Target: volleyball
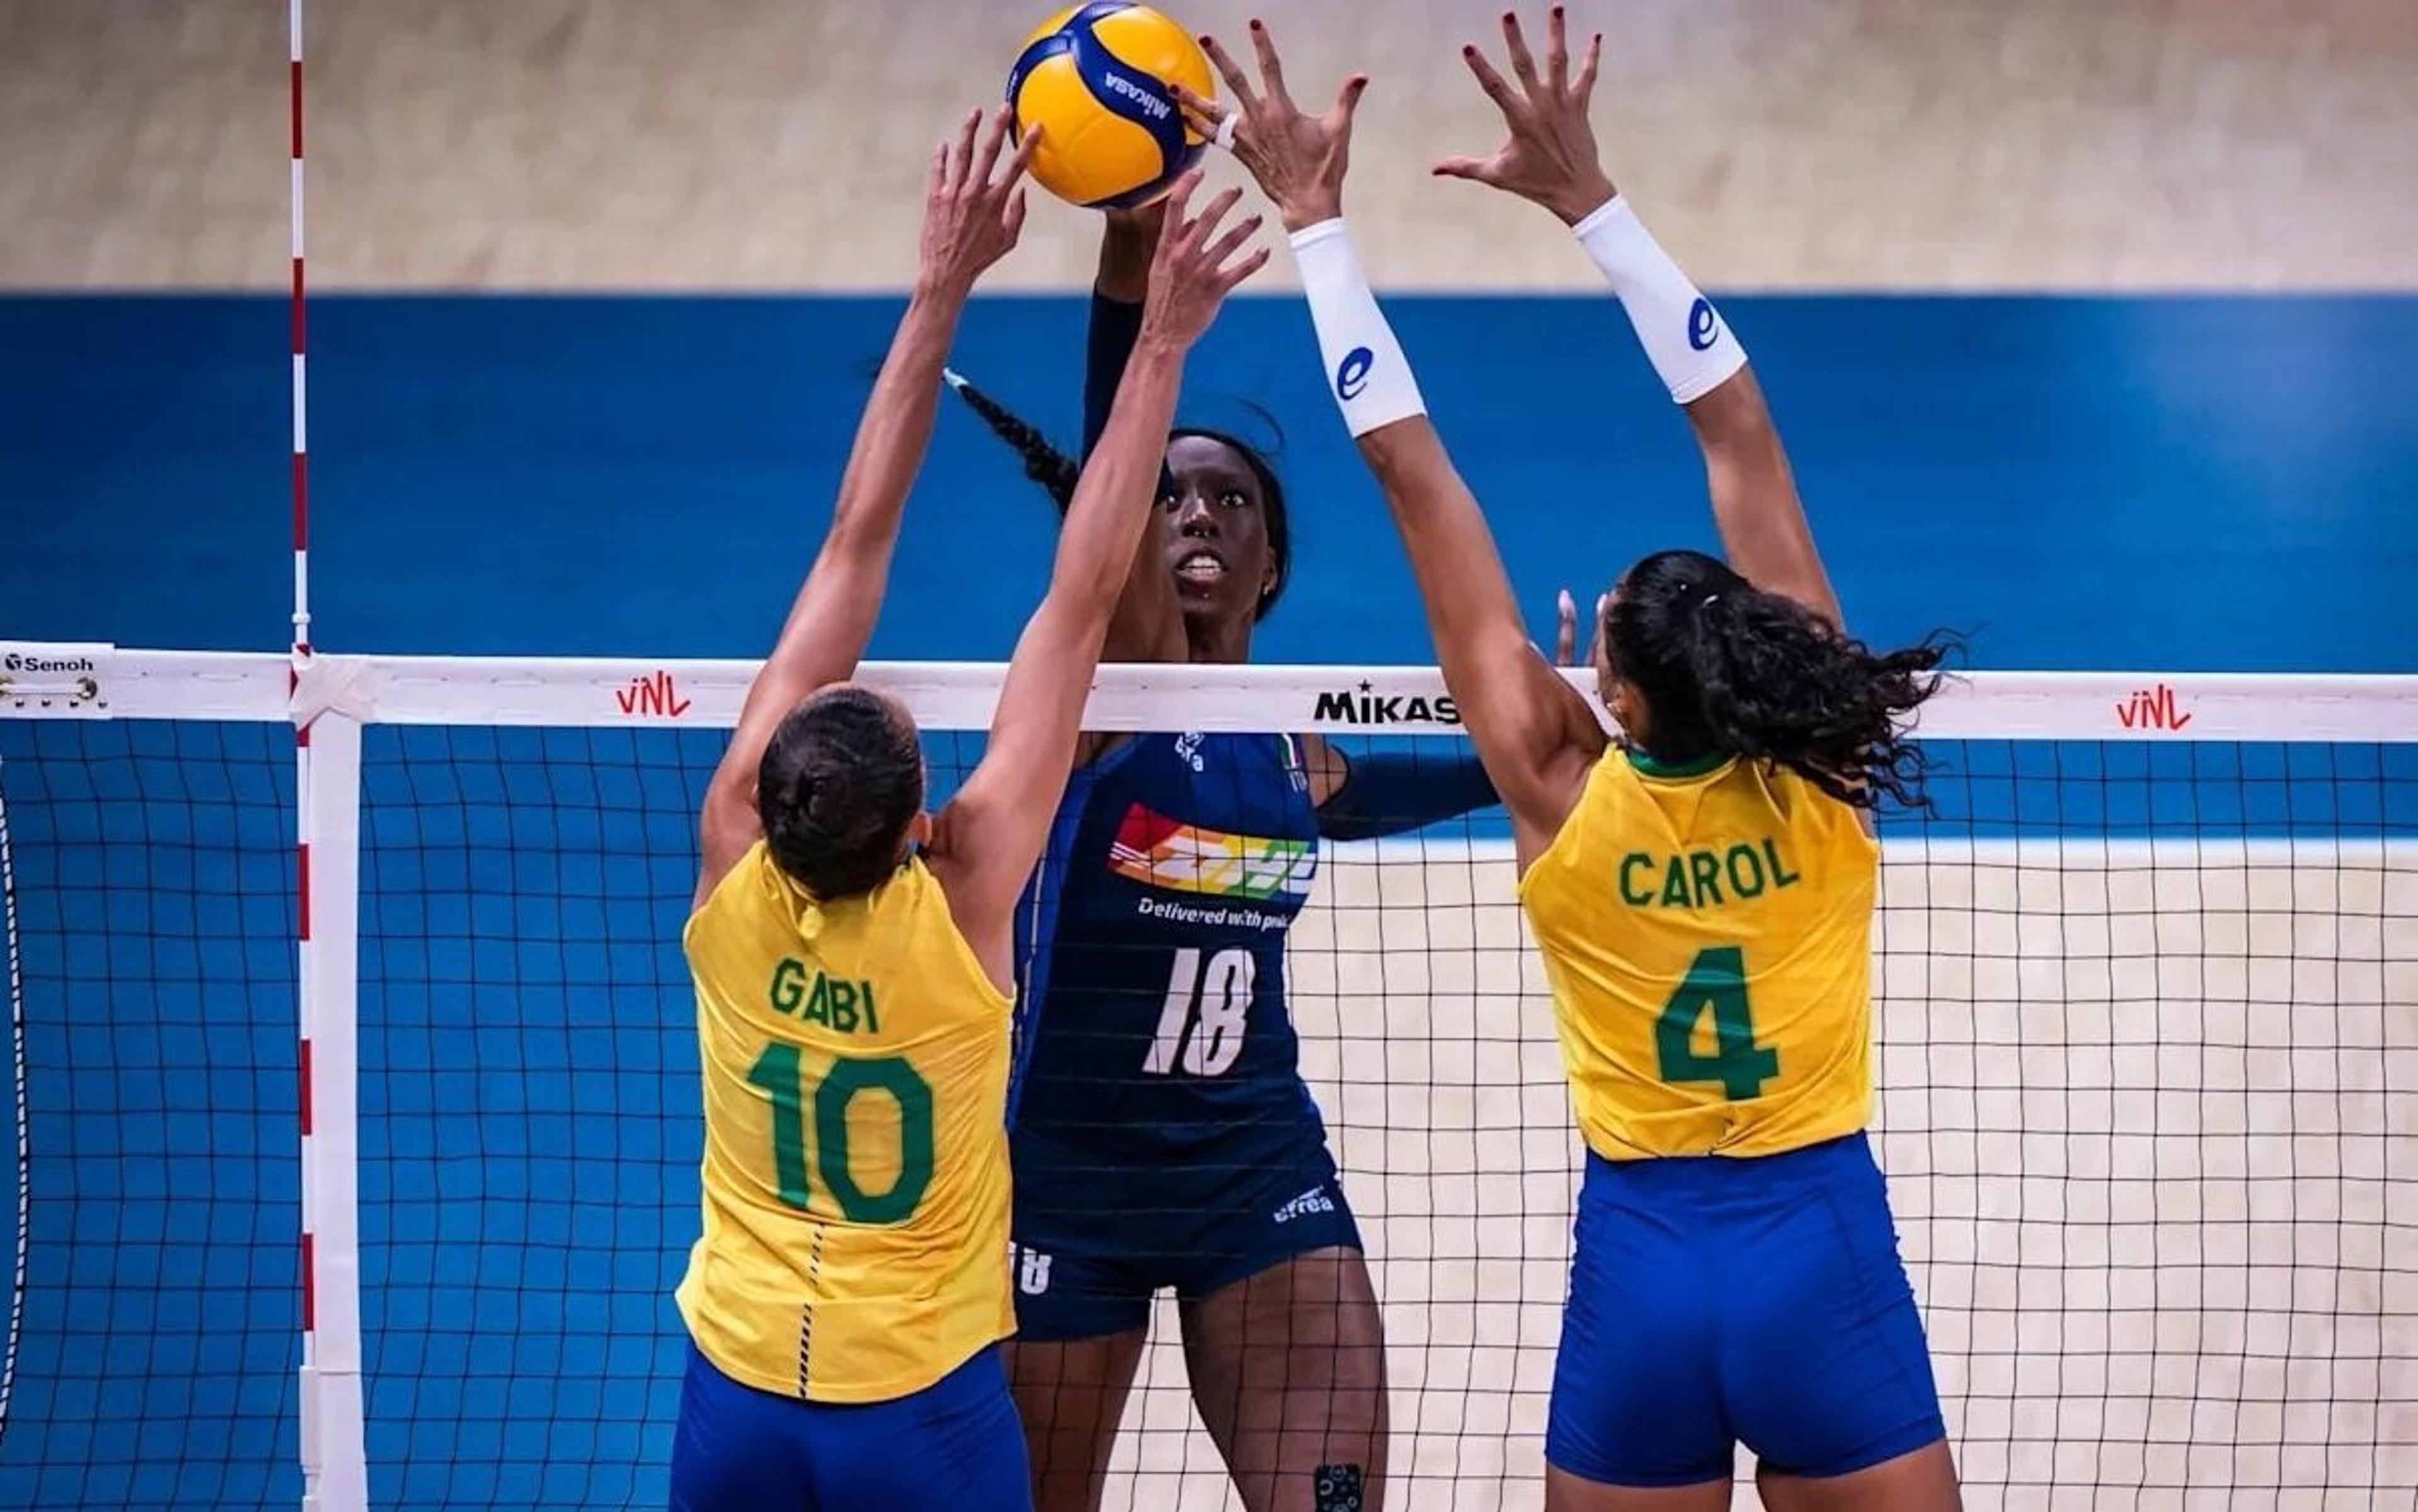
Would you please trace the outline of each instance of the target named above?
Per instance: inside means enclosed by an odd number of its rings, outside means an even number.
[[[1033,176],[1060,198],[1093,208],[1125,208],[1148,204],[1165,194],[1174,179],[1198,161],[1207,139],[1187,128],[1171,85],[1180,84],[1204,98],[1214,97],[1215,85],[1207,57],[1190,33],[1157,10],[1121,0],[1095,0],[1055,14],[1028,38],[1010,73],[1006,94],[1018,139],[1037,126],[1044,132],[1030,167]]]

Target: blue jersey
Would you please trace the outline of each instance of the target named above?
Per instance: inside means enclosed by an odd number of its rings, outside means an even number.
[[[1043,863],[1018,911],[1020,1077],[1011,1103],[1013,1128],[1061,1143],[1110,1148],[1125,1159],[1182,1158],[1233,1135],[1262,1140],[1323,1139],[1323,1124],[1298,1072],[1298,1042],[1284,996],[1284,939],[1308,896],[1317,866],[1318,820],[1297,743],[1280,735],[1140,735],[1073,775]]]

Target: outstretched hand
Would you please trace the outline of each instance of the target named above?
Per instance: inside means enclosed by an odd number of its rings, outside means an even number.
[[[1342,184],[1347,173],[1354,116],[1369,80],[1360,74],[1347,78],[1327,112],[1315,117],[1299,109],[1288,93],[1280,60],[1265,24],[1255,19],[1248,23],[1262,78],[1256,92],[1241,69],[1213,37],[1200,40],[1233,96],[1233,105],[1209,100],[1178,84],[1175,93],[1193,129],[1217,140],[1229,117],[1233,116],[1232,134],[1223,140],[1277,207],[1287,231],[1296,231],[1340,216]]]
[[[1516,15],[1507,12],[1502,22],[1507,54],[1518,86],[1507,81],[1475,43],[1464,44],[1463,58],[1481,87],[1501,110],[1509,138],[1490,157],[1449,157],[1433,165],[1434,175],[1477,181],[1533,201],[1573,226],[1612,199],[1617,191],[1600,165],[1587,110],[1600,62],[1602,37],[1596,33],[1575,77],[1571,74],[1564,9],[1556,4],[1549,13],[1547,58],[1541,70],[1530,51]]]
[[[1594,664],[1597,659],[1601,634],[1602,618],[1608,596],[1599,596],[1596,602],[1593,634],[1590,638],[1586,658],[1583,663],[1578,657],[1578,614],[1576,601],[1570,591],[1566,588],[1559,591],[1557,602],[1557,628],[1554,659],[1556,666],[1568,667]]]
[[[1003,168],[999,163],[1010,122],[1010,111],[1003,106],[991,115],[987,130],[982,111],[970,112],[954,142],[945,140],[934,148],[922,234],[919,282],[930,291],[963,298],[978,278],[1017,245],[1025,218],[1026,201],[1020,183],[1042,134],[1038,129],[1027,131]]]
[[[1270,252],[1263,246],[1236,258],[1236,253],[1263,222],[1253,214],[1220,231],[1222,222],[1242,196],[1239,188],[1218,193],[1197,216],[1190,214],[1190,201],[1201,179],[1196,169],[1180,177],[1166,201],[1167,215],[1153,263],[1142,321],[1142,336],[1189,347],[1209,328],[1226,296],[1266,264]]]

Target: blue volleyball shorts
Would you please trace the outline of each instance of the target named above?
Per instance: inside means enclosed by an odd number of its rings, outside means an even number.
[[[669,1504],[674,1512],[1029,1512],[1033,1505],[1026,1446],[996,1346],[983,1350],[931,1386],[905,1397],[870,1404],[820,1404],[758,1390],[724,1375],[691,1344],[674,1440]]]
[[[1738,1442],[1776,1473],[1831,1477],[1878,1464],[1944,1439],[1945,1429],[1921,1320],[1898,1250],[1882,1176],[1860,1134],[1774,1156],[1661,1158],[1615,1163],[1589,1154],[1580,1199],[1571,1277],[1550,1406],[1546,1455],[1553,1466],[1588,1481],[1629,1487],[1675,1486],[1730,1479]]]
[[[1020,1130],[1013,1141],[1016,1302],[1019,1340],[1064,1343],[1146,1327],[1154,1295],[1163,1288],[1191,1301],[1316,1250],[1362,1249],[1362,1238],[1319,1128],[1315,1124],[1205,1161],[1126,1163]]]

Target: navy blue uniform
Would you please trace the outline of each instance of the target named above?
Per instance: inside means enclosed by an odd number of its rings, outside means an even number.
[[[1319,826],[1296,741],[1265,735],[1155,734],[1137,736],[1074,774],[1046,856],[1018,917],[1020,1070],[1011,1101],[1019,1335],[1040,1340],[1089,1337],[1141,1326],[1158,1288],[1197,1297],[1313,1249],[1361,1243],[1325,1146],[1323,1121],[1298,1072],[1298,1042],[1284,996],[1284,940],[1316,877]]]

